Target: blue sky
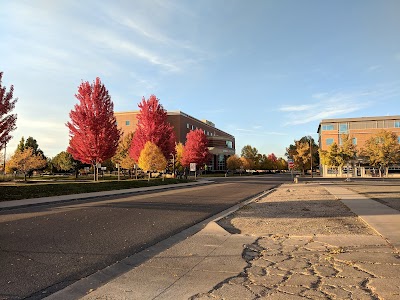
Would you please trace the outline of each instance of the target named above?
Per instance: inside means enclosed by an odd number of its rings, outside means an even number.
[[[0,70],[4,71],[3,84],[8,87],[13,83],[15,90],[14,95],[19,98],[15,111],[18,115],[17,127],[7,153],[13,152],[22,136],[35,138],[46,155],[51,157],[67,148],[69,137],[65,124],[69,119],[69,112],[77,102],[74,96],[82,80],[92,82],[98,75],[108,89],[113,99],[115,111],[136,110],[142,96],[156,95],[166,110],[180,110],[199,119],[207,119],[215,123],[217,127],[236,136],[237,153],[247,144],[254,146],[262,153],[283,156],[288,145],[305,135],[317,136],[316,131],[321,118],[400,115],[400,1],[359,0],[347,1],[266,1],[230,1],[212,0],[190,1],[110,1],[17,0],[2,1],[0,15]]]

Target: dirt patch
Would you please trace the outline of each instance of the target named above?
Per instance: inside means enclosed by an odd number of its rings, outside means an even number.
[[[264,236],[272,234],[284,235],[345,234],[367,234],[371,235],[376,234],[367,226],[341,202],[337,200],[322,187],[317,184],[285,184],[278,188],[272,193],[257,202],[251,204],[244,207],[233,214],[217,222],[227,230],[232,233],[239,233],[260,236]]]

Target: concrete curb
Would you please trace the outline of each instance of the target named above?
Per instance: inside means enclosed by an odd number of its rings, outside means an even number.
[[[274,188],[252,196],[252,197],[198,223],[162,241],[120,261],[80,280],[65,288],[45,298],[45,299],[50,300],[60,299],[71,300],[79,299],[87,295],[88,292],[97,288],[116,278],[130,270],[138,266],[151,258],[206,228],[207,232],[212,228],[219,231],[217,223],[206,227],[209,223],[215,222],[234,212],[242,207],[263,197],[274,191],[276,189]]]

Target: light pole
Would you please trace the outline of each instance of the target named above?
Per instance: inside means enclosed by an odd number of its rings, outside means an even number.
[[[173,160],[173,178],[175,178],[175,157],[174,153],[169,154],[172,156]]]
[[[312,138],[313,137],[309,136],[310,142],[310,157],[311,173],[311,178],[313,178],[313,162],[312,147]]]
[[[4,145],[4,156],[3,169],[4,177],[6,174],[6,142]]]

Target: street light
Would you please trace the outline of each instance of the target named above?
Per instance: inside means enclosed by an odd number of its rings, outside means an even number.
[[[311,173],[311,178],[313,178],[312,167],[312,160],[313,162],[312,155],[312,138],[310,134],[309,138],[310,136],[310,157]]]
[[[175,157],[174,153],[169,154],[172,155],[173,161],[173,178],[175,178]]]

